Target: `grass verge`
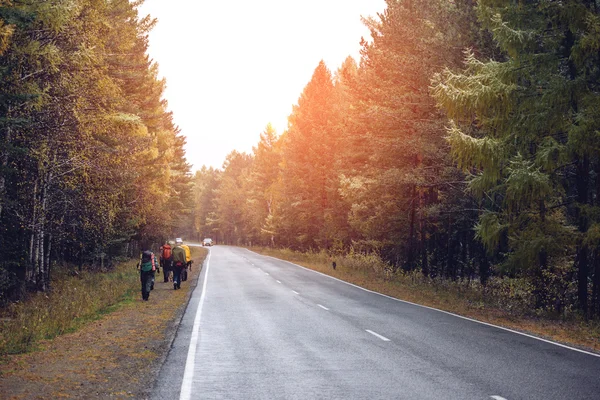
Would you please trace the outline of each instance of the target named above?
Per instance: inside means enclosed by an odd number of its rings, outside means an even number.
[[[84,272],[78,275],[72,274],[66,269],[58,269],[54,273],[50,292],[33,294],[24,301],[10,304],[0,312],[0,355],[17,354],[33,350],[40,340],[53,338],[59,335],[74,331],[86,323],[113,311],[124,302],[130,301],[139,290],[139,274],[136,269],[134,260],[117,265],[114,270],[107,272]]]
[[[61,335],[49,340],[40,340],[32,352],[6,356],[7,362],[0,365],[0,397],[9,400],[36,399],[86,399],[107,398],[114,399],[149,398],[156,378],[169,350],[194,286],[200,274],[202,263],[207,254],[207,249],[192,247],[192,256],[195,262],[188,281],[182,283],[181,290],[174,290],[171,282],[163,283],[162,274],[156,276],[156,283],[148,301],[142,301],[139,289],[139,276],[135,269],[134,264],[130,264],[134,275],[134,290],[119,302],[104,308],[80,324],[76,331]]]
[[[514,280],[491,280],[485,289],[476,281],[451,281],[430,279],[417,272],[412,273],[394,272],[377,256],[354,254],[332,258],[323,252],[315,253],[302,253],[287,249],[251,248],[256,252],[289,261],[379,293],[410,302],[454,313],[481,321],[501,326],[600,353],[600,321],[586,321],[573,314],[566,317],[537,312],[528,307],[527,290],[521,287],[519,282]],[[331,267],[334,260],[337,264],[335,270]]]

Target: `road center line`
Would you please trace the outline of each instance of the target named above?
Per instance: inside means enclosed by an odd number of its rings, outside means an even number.
[[[275,281],[280,284],[283,283],[278,280]]]
[[[489,396],[493,399],[498,400],[508,400],[504,398],[503,397],[494,395],[495,396]]]
[[[200,301],[198,305],[193,325],[185,367],[180,394],[180,400],[191,400],[191,392],[194,372],[196,348],[198,340],[202,310],[206,292],[206,287],[208,278],[209,264],[212,252],[209,251],[208,258],[206,265],[206,270],[202,290]]]
[[[299,293],[293,290],[291,291],[297,295],[299,295]]]
[[[387,338],[370,330],[366,329],[368,330],[365,331],[375,336],[384,341],[389,341],[391,340]]]
[[[265,272],[265,275],[270,275],[270,274]]]
[[[277,257],[263,255],[265,257],[289,264],[294,266],[325,277],[359,289],[369,293],[375,294],[387,298],[403,303],[412,305],[418,307],[427,309],[453,316],[461,319],[499,329],[536,340],[558,346],[567,349],[592,356],[596,357],[600,357],[600,354],[590,352],[549,340],[545,339],[525,333],[513,330],[508,328],[477,320],[472,318],[466,317],[450,312],[396,298],[388,295],[371,290],[362,287],[314,270],[302,266],[289,261],[276,258]],[[259,255],[262,255],[248,249],[245,249],[249,252]]]
[[[318,304],[316,305],[323,309],[328,311],[329,309],[326,307],[320,304]]]

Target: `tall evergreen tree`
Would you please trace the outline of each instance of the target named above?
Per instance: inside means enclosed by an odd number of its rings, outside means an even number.
[[[375,249],[395,265],[410,269],[421,268],[424,274],[447,274],[453,276],[457,273],[457,253],[451,249],[467,245],[469,225],[462,214],[458,225],[448,217],[456,213],[460,199],[453,188],[460,184],[461,177],[450,161],[444,140],[445,119],[438,111],[429,93],[430,78],[445,65],[457,65],[461,58],[461,49],[470,44],[472,40],[469,29],[464,26],[472,11],[461,2],[403,0],[387,2],[387,9],[376,17],[365,21],[371,32],[372,42],[364,42],[360,68],[351,88],[354,95],[354,115],[347,130],[354,132],[356,145],[351,151],[356,162],[356,172],[346,175],[344,194],[352,204],[350,222],[359,235],[357,242],[367,249]]]
[[[479,21],[491,32],[503,55],[501,60],[482,61],[470,52],[465,56],[466,69],[460,72],[447,70],[435,79],[433,87],[435,97],[455,122],[448,135],[453,154],[461,167],[473,174],[468,187],[480,200],[486,211],[480,214],[476,232],[489,250],[508,253],[504,264],[514,272],[531,277],[535,285],[539,306],[560,304],[553,296],[547,277],[558,274],[562,279],[569,279],[568,260],[573,261],[577,272],[579,307],[586,312],[588,308],[588,282],[591,262],[597,265],[597,252],[591,255],[590,248],[598,246],[597,225],[598,171],[599,158],[597,134],[600,120],[599,72],[599,31],[598,3],[593,1],[573,1],[557,2],[537,1],[521,4],[481,0],[478,9]],[[598,287],[597,276],[594,270],[594,288]]]
[[[286,201],[283,209],[281,233],[288,238],[290,244],[305,249],[316,247],[328,248],[332,242],[327,227],[331,218],[331,201],[337,189],[337,177],[333,167],[337,154],[336,147],[339,135],[334,122],[334,89],[331,74],[322,60],[315,70],[311,79],[303,91],[289,118],[289,127],[283,140],[283,167],[282,171],[283,189],[282,193]]]
[[[249,184],[249,197],[247,201],[247,210],[248,214],[250,238],[255,243],[274,245],[276,232],[277,211],[281,201],[279,188],[281,153],[281,143],[272,125],[268,124],[265,129],[260,135],[260,140],[258,144],[253,150],[254,159]]]
[[[248,243],[249,236],[248,223],[247,203],[249,188],[250,176],[253,160],[252,156],[245,153],[240,153],[234,150],[227,157],[223,165],[223,171],[220,178],[220,184],[217,190],[215,202],[217,206],[218,224],[222,239],[225,243],[239,245]]]

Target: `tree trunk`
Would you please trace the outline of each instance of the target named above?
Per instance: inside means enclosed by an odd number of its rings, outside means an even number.
[[[45,242],[46,236],[47,202],[48,187],[51,176],[50,172],[49,174],[45,174],[44,180],[42,184],[41,196],[40,200],[41,206],[39,222],[39,237],[38,239],[40,248],[38,264],[39,268],[39,275],[38,286],[41,291],[46,291],[48,287],[48,283],[46,279],[48,273],[47,268],[46,260],[49,255],[47,255],[46,240]]]
[[[446,276],[453,280],[456,278],[456,273],[455,268],[456,268],[454,256],[454,250],[452,240],[452,222],[451,217],[452,216],[448,215],[447,226],[446,231],[447,229],[446,253],[447,261],[446,259],[447,264],[446,271]]]
[[[34,182],[33,194],[32,196],[33,202],[32,209],[32,213],[30,225],[31,226],[30,241],[29,264],[29,269],[26,273],[27,281],[35,285],[37,281],[36,280],[36,270],[37,272],[36,264],[39,248],[37,244],[37,238],[36,234],[37,230],[37,217],[38,211],[37,204],[38,182],[38,178]]]
[[[426,232],[424,224],[422,214],[420,217],[420,234],[421,260],[421,264],[422,272],[424,276],[429,276],[429,265],[428,260]]]
[[[594,268],[593,273],[592,304],[591,314],[596,317],[600,317],[600,250],[597,244],[593,254],[593,264]],[[597,207],[600,206],[600,159],[595,163],[596,181],[596,201],[593,205]]]
[[[50,288],[50,269],[52,242],[52,234],[48,234],[46,239],[47,241],[45,254],[45,258],[44,262],[45,266],[44,268],[45,272],[44,280],[46,288],[48,291]]]
[[[588,305],[588,277],[589,273],[588,260],[588,248],[581,238],[578,245],[578,253],[576,258],[578,266],[578,296],[579,308],[587,317]],[[577,159],[577,171],[576,180],[578,207],[580,208],[588,204],[589,176],[589,156],[584,155],[582,159]],[[585,234],[588,228],[588,217],[578,209],[577,211],[578,229],[581,234]]]
[[[586,245],[580,242],[578,249],[578,292],[577,290],[578,296],[579,307],[587,316],[588,306],[588,286],[587,282],[588,278],[588,249]]]
[[[464,231],[459,235],[462,237],[461,244],[461,266],[460,277],[462,280],[465,276],[465,270],[468,264],[467,245],[468,240],[467,233],[468,232]]]
[[[412,188],[410,217],[409,230],[408,246],[407,263],[406,270],[414,270],[415,252],[415,219],[416,207],[415,203],[416,189],[416,184]]]
[[[478,243],[478,247],[480,251],[479,275],[481,284],[485,287],[487,285],[487,281],[489,277],[489,261],[487,257],[486,251],[484,246]]]
[[[594,252],[594,264],[593,283],[592,296],[591,313],[594,318],[600,316],[600,250],[596,249]]]
[[[5,174],[6,167],[8,166],[9,156],[9,147],[12,139],[12,135],[9,118],[10,118],[11,110],[10,106],[9,106],[6,113],[7,122],[5,134],[4,143],[5,148],[2,152],[0,159],[0,218],[2,215],[5,192],[5,187],[6,183]]]

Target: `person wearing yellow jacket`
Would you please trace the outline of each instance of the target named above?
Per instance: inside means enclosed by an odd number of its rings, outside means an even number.
[[[191,253],[189,246],[185,244],[181,244],[180,247],[181,247],[185,250],[186,258],[186,265],[184,269],[183,271],[182,269],[182,281],[186,281],[187,279],[188,271],[187,273],[188,268],[191,272],[191,266],[192,262]]]

